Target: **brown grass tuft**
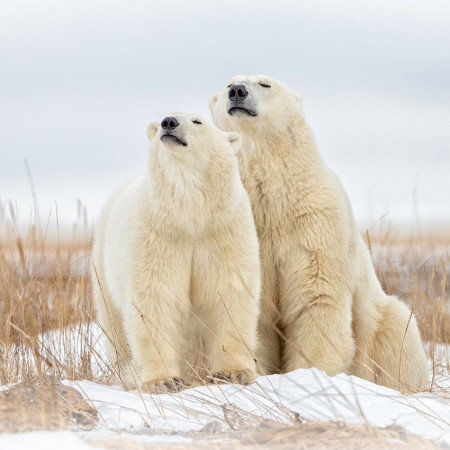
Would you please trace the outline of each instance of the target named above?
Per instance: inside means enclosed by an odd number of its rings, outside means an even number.
[[[17,397],[16,403],[26,407],[21,409],[2,394],[0,401],[0,424],[4,424],[7,416],[15,415],[21,423],[27,422],[52,429],[68,425],[67,405],[58,404],[57,412],[51,411],[47,414],[45,396],[61,397],[57,388],[60,379],[108,381],[113,373],[98,343],[98,329],[95,325],[89,276],[91,239],[87,232],[81,240],[76,234],[72,240],[61,242],[58,237],[60,231],[43,233],[42,239],[36,235],[36,227],[31,226],[26,234],[20,233],[13,205],[0,207],[0,385],[19,382],[32,383],[36,398],[41,398],[41,404],[31,409],[23,396]],[[443,360],[442,344],[450,344],[450,281],[447,274],[450,263],[450,235],[429,235],[423,234],[399,235],[390,230],[379,234],[365,233],[379,278],[388,293],[397,295],[410,305],[417,317],[423,338],[427,343],[428,354],[433,364],[433,375],[436,380],[450,369],[448,350]],[[266,439],[281,448],[289,448],[289,442],[305,439],[309,435],[325,439],[323,447],[318,446],[309,448],[327,448],[328,434],[296,425],[290,428],[277,431],[271,430],[267,436],[261,433],[240,444],[251,447]],[[332,428],[343,439],[358,432],[352,427]],[[449,399],[450,394],[436,382],[433,388]],[[355,444],[346,448],[363,448]],[[384,431],[383,439],[388,435]]]

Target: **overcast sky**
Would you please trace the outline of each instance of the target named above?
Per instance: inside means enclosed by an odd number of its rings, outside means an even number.
[[[26,157],[31,168],[43,216],[57,202],[62,221],[70,223],[76,216],[76,198],[82,198],[94,220],[110,191],[125,179],[145,170],[147,155],[146,125],[174,111],[198,112],[209,119],[208,100],[236,73],[262,73],[278,79],[303,96],[306,114],[326,163],[339,175],[349,195],[358,223],[366,226],[383,216],[392,223],[412,223],[414,198],[423,223],[450,222],[450,2],[446,0],[261,1],[188,1],[0,0],[0,198],[17,200],[22,218],[29,214],[32,201],[24,163]]]

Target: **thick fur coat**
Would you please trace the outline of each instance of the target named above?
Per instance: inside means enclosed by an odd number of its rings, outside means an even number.
[[[214,122],[221,130],[239,132],[244,140],[239,162],[242,181],[250,197],[260,243],[263,280],[260,317],[258,331],[259,344],[257,356],[260,372],[268,374],[315,366],[333,375],[343,372],[356,375],[379,384],[414,392],[427,386],[428,376],[427,362],[415,318],[405,304],[395,297],[384,293],[376,276],[368,250],[357,229],[348,198],[337,176],[326,167],[320,156],[311,130],[305,120],[300,97],[279,82],[264,76],[239,75],[233,78],[224,90],[212,98],[210,106]]]
[[[172,118],[178,126],[169,133],[156,123],[148,127],[150,146],[148,169],[145,174],[129,182],[117,190],[105,205],[97,227],[94,248],[93,281],[94,297],[99,322],[107,337],[110,357],[118,371],[119,376],[126,385],[142,385],[151,392],[157,392],[209,376],[248,383],[253,379],[255,370],[254,357],[259,309],[260,283],[260,268],[257,236],[248,196],[241,182],[235,153],[241,148],[241,139],[237,133],[224,133],[194,114],[175,113]]]

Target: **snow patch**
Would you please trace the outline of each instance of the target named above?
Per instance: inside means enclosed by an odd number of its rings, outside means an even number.
[[[431,393],[422,393],[410,396],[403,395],[397,391],[371,383],[353,376],[342,374],[331,378],[318,369],[299,370],[287,374],[259,377],[251,386],[229,385],[216,385],[196,387],[174,394],[153,395],[127,392],[116,386],[111,387],[87,381],[65,383],[81,390],[84,396],[98,409],[100,420],[99,429],[128,430],[138,430],[144,427],[156,430],[168,430],[176,432],[199,430],[212,421],[218,420],[227,424],[226,416],[235,414],[256,421],[266,419],[289,424],[297,414],[304,418],[319,421],[338,421],[350,424],[362,424],[367,421],[375,427],[400,426],[409,432],[450,443],[450,403]]]

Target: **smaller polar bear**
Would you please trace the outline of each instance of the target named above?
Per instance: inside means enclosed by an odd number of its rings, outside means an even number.
[[[239,161],[241,177],[250,197],[259,238],[263,277],[257,360],[262,373],[274,373],[315,366],[334,376],[343,371],[383,385],[413,391],[427,387],[428,367],[415,318],[405,304],[393,296],[384,293],[376,276],[369,252],[358,231],[346,193],[336,175],[327,168],[319,154],[312,132],[305,119],[299,96],[277,81],[264,76],[239,75],[233,78],[222,92],[213,97],[210,106],[215,124],[225,131],[236,131],[241,134],[243,143]]]
[[[103,209],[96,234],[92,275],[94,298],[100,324],[108,339],[109,356],[118,370],[118,375],[125,385],[141,385],[150,392],[174,390],[196,379],[226,380],[247,383],[253,381],[255,370],[254,355],[259,309],[260,279],[259,247],[249,199],[240,179],[236,155],[241,146],[240,134],[223,132],[197,115],[178,113],[165,118],[160,125],[153,123],[148,128],[147,134],[151,143],[148,169],[143,176],[129,182],[116,191]]]

